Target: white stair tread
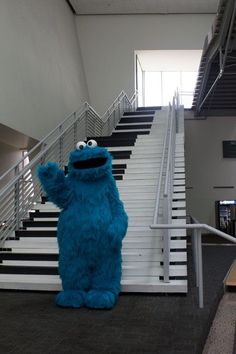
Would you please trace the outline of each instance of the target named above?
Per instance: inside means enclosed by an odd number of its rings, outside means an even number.
[[[174,179],[178,180],[179,179],[184,179],[185,181],[185,173],[183,173],[175,172],[174,175]]]
[[[19,278],[19,274],[0,274],[0,288],[3,289],[35,290],[54,291],[61,291],[61,283],[60,279],[58,275],[28,275],[22,274]],[[122,286],[121,291],[128,292],[174,292],[174,293],[178,292],[187,293],[187,280],[172,280],[171,283],[165,283],[162,281],[160,281],[158,277],[129,277],[121,281]]]
[[[180,209],[182,210],[172,210],[172,216],[176,217],[185,216],[186,216],[186,210],[184,209]]]
[[[2,263],[3,266],[18,266],[35,267],[56,267],[58,266],[58,262],[56,261],[32,261],[14,260],[16,261],[10,260],[4,260]]]
[[[135,175],[135,179],[143,180],[148,179],[152,179],[156,181],[157,181],[157,177],[153,174],[149,173],[143,173],[143,170],[142,173],[138,174]],[[128,180],[133,180],[133,175],[126,174],[123,176],[123,180],[125,181]],[[143,169],[145,169],[144,166]]]
[[[163,246],[163,242],[162,237],[156,236],[158,237],[149,237],[145,236],[143,237],[134,237],[124,238],[123,243],[122,249],[135,248],[160,248]],[[51,241],[47,241],[35,242],[25,241],[6,241],[5,247],[13,250],[20,249],[39,249],[37,250],[44,249],[49,249],[51,254],[51,249],[58,250],[57,240]],[[186,240],[170,240],[170,247],[178,249],[179,248],[186,248]]]
[[[122,279],[121,286],[122,284],[121,291],[124,292],[137,292],[164,293],[187,293],[188,289],[187,288],[187,280],[172,280],[168,283],[163,283],[165,282],[161,281],[155,277],[150,277],[144,278],[134,277],[136,278],[131,278],[123,280]]]
[[[185,192],[185,186],[181,185],[183,186],[174,186],[174,192]]]
[[[179,193],[173,193],[173,199],[178,200],[186,200],[186,194],[185,193],[181,193],[177,192]]]

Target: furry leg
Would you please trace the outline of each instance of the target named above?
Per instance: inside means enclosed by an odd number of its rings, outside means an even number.
[[[64,290],[66,291],[61,291],[56,297],[56,304],[61,307],[68,307],[79,308],[83,306],[85,301],[85,297],[86,293],[84,291],[78,290]]]
[[[109,309],[113,308],[115,304],[120,291],[121,269],[121,257],[120,252],[116,253],[113,253],[101,259],[99,263],[93,271],[92,278],[91,290],[87,293],[85,301],[85,305],[90,308],[105,309]]]
[[[86,296],[85,305],[90,308],[101,309],[110,309],[114,307],[116,300],[117,296],[113,293],[111,291],[101,290],[90,290],[87,294]]]
[[[83,307],[85,303],[86,291],[88,290],[90,282],[89,277],[89,273],[88,269],[87,264],[83,259],[73,259],[59,260],[59,271],[62,282],[63,291],[60,292],[56,297],[56,305],[63,307],[71,307],[78,308]]]

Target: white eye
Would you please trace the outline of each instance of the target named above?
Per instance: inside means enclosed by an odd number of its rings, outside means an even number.
[[[82,141],[78,142],[76,145],[76,149],[78,150],[82,150],[86,147],[86,143]]]
[[[91,148],[95,148],[97,146],[97,142],[94,140],[90,140],[87,142],[87,146]]]

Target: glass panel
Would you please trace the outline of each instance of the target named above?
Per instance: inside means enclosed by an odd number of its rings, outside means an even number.
[[[197,78],[197,72],[145,72],[145,106],[162,105],[166,106],[171,102],[174,94],[178,88],[180,95],[180,103],[186,108],[192,108],[193,94]]]
[[[197,78],[197,72],[183,72],[181,73],[181,77],[180,100],[181,104],[184,105],[185,108],[190,108],[192,107],[193,95],[196,82]]]
[[[161,88],[161,73],[159,72],[145,72],[145,106],[160,106],[162,105]]]
[[[162,104],[166,106],[167,105],[171,102],[175,92],[180,86],[180,81],[181,83],[180,76],[180,72],[163,72],[162,75],[162,84],[163,96],[163,100]]]
[[[137,74],[137,82],[138,98],[138,106],[143,106],[143,74],[141,66],[139,61],[137,58],[136,62]]]
[[[182,72],[181,83],[181,90],[184,91],[189,91],[193,92],[196,83],[197,77],[197,72]]]

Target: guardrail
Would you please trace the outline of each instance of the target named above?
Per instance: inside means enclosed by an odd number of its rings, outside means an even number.
[[[202,250],[202,230],[205,230],[229,241],[236,244],[236,238],[225,233],[210,226],[211,225],[203,224],[199,223],[196,219],[192,217],[193,223],[187,224],[178,224],[180,225],[172,224],[154,224],[149,227],[152,229],[162,229],[166,230],[177,229],[189,229],[193,230],[192,237],[193,256],[196,275],[196,284],[198,288],[199,303],[199,307],[202,308],[204,307],[203,281],[203,273]]]
[[[168,121],[164,141],[158,183],[157,189],[156,202],[153,221],[153,225],[157,225],[159,217],[162,216],[162,221],[166,224],[171,223],[172,217],[172,198],[173,192],[174,170],[175,154],[176,132],[179,126],[178,122],[179,114],[178,116],[179,103],[179,99],[178,94],[175,94],[172,101],[172,107],[169,103],[167,114]],[[167,228],[164,232],[164,236],[163,243],[164,241],[163,254],[163,272],[164,282],[169,282],[170,270],[169,260],[170,258],[170,230]],[[160,212],[162,206],[162,213]]]
[[[36,175],[37,166],[50,160],[57,162],[62,169],[65,164],[69,153],[75,146],[78,140],[84,140],[90,136],[103,136],[110,135],[117,124],[124,111],[128,111],[136,108],[137,96],[137,90],[130,100],[123,90],[102,117],[86,102],[78,111],[72,113],[61,123],[43,139],[38,143],[18,162],[9,169],[0,177],[0,182],[5,185],[0,191],[0,202],[1,206],[0,215],[0,247],[4,247],[4,241],[9,237],[15,237],[15,231],[20,228],[22,219],[25,218],[32,205],[39,200],[42,190]]]
[[[178,94],[175,94],[172,105],[169,105],[167,118],[168,118],[167,128],[164,140],[159,178],[158,182],[156,199],[156,203],[153,222],[150,226],[151,229],[161,229],[164,231],[163,238],[163,268],[164,282],[169,282],[170,266],[170,231],[174,229],[188,230],[192,230],[192,245],[194,265],[196,276],[196,286],[198,287],[199,305],[200,309],[204,307],[203,280],[202,244],[202,231],[204,230],[214,234],[236,244],[236,238],[231,236],[208,225],[199,223],[195,218],[191,217],[191,223],[176,224],[172,224],[172,202],[173,196],[174,174],[175,145],[176,137],[176,132],[178,132],[179,123],[179,116],[180,112]]]

